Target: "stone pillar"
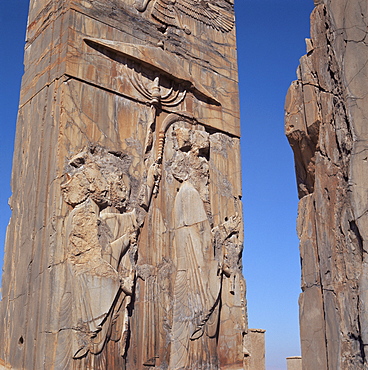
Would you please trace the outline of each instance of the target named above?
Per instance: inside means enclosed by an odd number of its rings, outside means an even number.
[[[311,16],[311,38],[307,40],[307,54],[301,58],[297,74],[298,79],[291,84],[286,100],[286,133],[294,152],[298,189],[300,198],[297,227],[299,236],[302,268],[302,292],[300,298],[300,326],[303,369],[355,370],[367,368],[368,349],[368,297],[367,293],[368,257],[368,181],[367,151],[368,147],[368,89],[367,85],[368,67],[368,49],[364,41],[366,34],[367,3],[358,0],[346,1],[336,1],[318,0]]]
[[[299,356],[292,356],[294,357],[290,357],[286,358],[287,364],[287,370],[302,370],[302,358]]]
[[[261,329],[249,329],[248,334],[245,339],[245,343],[244,344],[247,351],[244,363],[244,370],[266,370],[265,355],[265,330]]]
[[[29,13],[23,77],[13,165],[11,206],[12,216],[7,232],[0,317],[0,356],[15,369],[70,369],[223,368],[242,368],[244,356],[243,341],[247,331],[245,289],[241,260],[243,237],[239,140],[240,132],[233,0],[195,2],[188,0],[173,2],[161,0],[31,0]]]

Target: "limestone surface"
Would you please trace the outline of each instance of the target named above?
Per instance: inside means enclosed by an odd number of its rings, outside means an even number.
[[[227,0],[137,0],[31,0],[25,51],[25,72],[23,77],[12,176],[11,220],[7,232],[0,317],[0,358],[16,369],[241,369],[250,353],[246,347],[247,327],[245,288],[241,261],[243,241],[239,139],[239,113],[233,0]]]
[[[300,65],[297,72],[298,78],[290,87],[286,100],[286,133],[294,152],[297,182],[300,199],[297,230],[299,234],[302,269],[302,293],[300,297],[300,321],[303,369],[367,369],[368,327],[367,267],[368,213],[368,171],[367,160],[368,138],[368,90],[367,86],[368,66],[367,30],[368,2],[359,0],[345,1],[315,0],[315,8],[311,16],[311,38],[307,40],[307,54],[300,59]]]

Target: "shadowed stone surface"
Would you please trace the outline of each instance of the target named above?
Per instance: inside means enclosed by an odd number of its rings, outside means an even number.
[[[303,369],[367,369],[368,321],[367,279],[368,181],[367,151],[368,147],[368,90],[367,86],[368,66],[368,48],[366,43],[368,6],[367,1],[315,1],[316,6],[311,16],[311,39],[307,40],[307,54],[301,58],[297,74],[299,79],[291,84],[286,100],[286,133],[295,155],[296,174],[300,200],[298,220],[298,230],[302,267],[302,293],[300,297],[300,316]]]
[[[233,1],[229,0],[134,1],[130,0],[32,0],[30,5],[23,77],[13,166],[11,207],[13,212],[7,232],[0,318],[0,358],[17,369],[241,369],[249,352],[244,341],[247,331],[245,288],[241,262],[243,242],[239,140],[239,114]]]

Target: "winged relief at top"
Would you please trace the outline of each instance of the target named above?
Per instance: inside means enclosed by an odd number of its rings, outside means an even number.
[[[154,18],[165,26],[172,26],[186,29],[181,23],[181,17],[188,16],[220,32],[227,32],[231,31],[234,25],[234,12],[233,1],[229,0],[136,0],[135,5],[136,9],[142,12],[146,10],[150,2],[154,1],[150,11],[153,18]]]

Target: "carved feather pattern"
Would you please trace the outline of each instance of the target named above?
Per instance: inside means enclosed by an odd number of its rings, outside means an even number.
[[[156,0],[152,12],[152,16],[162,23],[168,25],[173,25],[177,26],[177,16],[178,12],[195,19],[221,32],[228,32],[234,27],[234,16],[233,5],[223,0],[215,1],[217,0]]]
[[[167,25],[176,25],[177,27],[176,13],[175,9],[173,6],[173,1],[171,0],[157,0],[152,11],[152,16],[158,20],[160,22]]]
[[[234,24],[233,6],[225,1],[218,1],[192,0],[177,0],[176,5],[179,11],[219,31],[224,32],[229,32],[233,28]]]

